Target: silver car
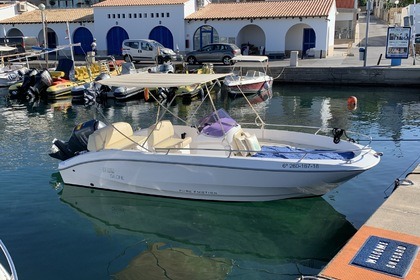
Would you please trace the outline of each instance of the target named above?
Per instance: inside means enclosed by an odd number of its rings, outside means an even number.
[[[207,62],[221,62],[226,65],[231,64],[231,58],[238,55],[241,55],[241,51],[239,47],[234,44],[222,43],[214,43],[205,46],[201,49],[190,52],[186,54],[186,60],[189,64],[193,64]]]

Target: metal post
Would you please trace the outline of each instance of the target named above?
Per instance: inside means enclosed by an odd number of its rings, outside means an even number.
[[[41,13],[42,27],[43,31],[44,43],[44,50],[48,49],[48,45],[46,25],[45,9],[45,5],[41,3],[38,7],[40,9]],[[44,54],[46,63],[46,68],[48,69],[48,53],[47,53]]]
[[[416,51],[415,47],[416,31],[416,0],[414,0],[413,9],[413,22],[412,39],[413,57],[413,65],[416,65]]]
[[[367,54],[368,46],[368,34],[369,26],[370,16],[371,4],[371,0],[368,0],[366,6],[367,4],[366,13],[366,25],[365,42],[365,47],[364,58],[364,62],[363,66],[366,67]]]
[[[74,63],[74,56],[72,42],[71,34],[70,33],[69,23],[67,20],[66,25],[66,29],[67,27],[66,31],[70,46],[70,49],[71,57]]]

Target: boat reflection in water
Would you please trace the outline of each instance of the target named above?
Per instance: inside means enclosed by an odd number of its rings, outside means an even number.
[[[139,240],[145,240],[147,247],[137,248],[136,257],[124,261],[125,269],[116,269],[112,272],[119,279],[133,279],[128,275],[142,275],[142,279],[160,279],[165,272],[169,279],[226,279],[238,277],[246,273],[246,279],[281,279],[293,279],[302,274],[317,274],[322,268],[354,233],[355,229],[343,216],[337,212],[321,197],[264,202],[216,202],[187,200],[149,196],[63,185],[59,193],[61,201],[69,205],[91,221],[98,230],[109,234],[140,235]]]

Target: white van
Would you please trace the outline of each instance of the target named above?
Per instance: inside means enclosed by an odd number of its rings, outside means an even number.
[[[172,49],[166,48],[161,44],[155,40],[143,39],[125,39],[122,44],[122,54],[126,62],[145,61],[158,61],[158,56],[161,55],[161,59],[168,61],[169,60],[174,61],[178,60],[182,60]]]

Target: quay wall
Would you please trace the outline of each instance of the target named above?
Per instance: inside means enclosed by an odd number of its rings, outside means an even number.
[[[420,86],[420,68],[392,67],[311,67],[271,66],[268,72],[274,78],[276,83],[286,83],[321,84],[359,86],[396,86],[413,87]],[[220,66],[215,66],[215,73],[227,73],[231,68]]]

